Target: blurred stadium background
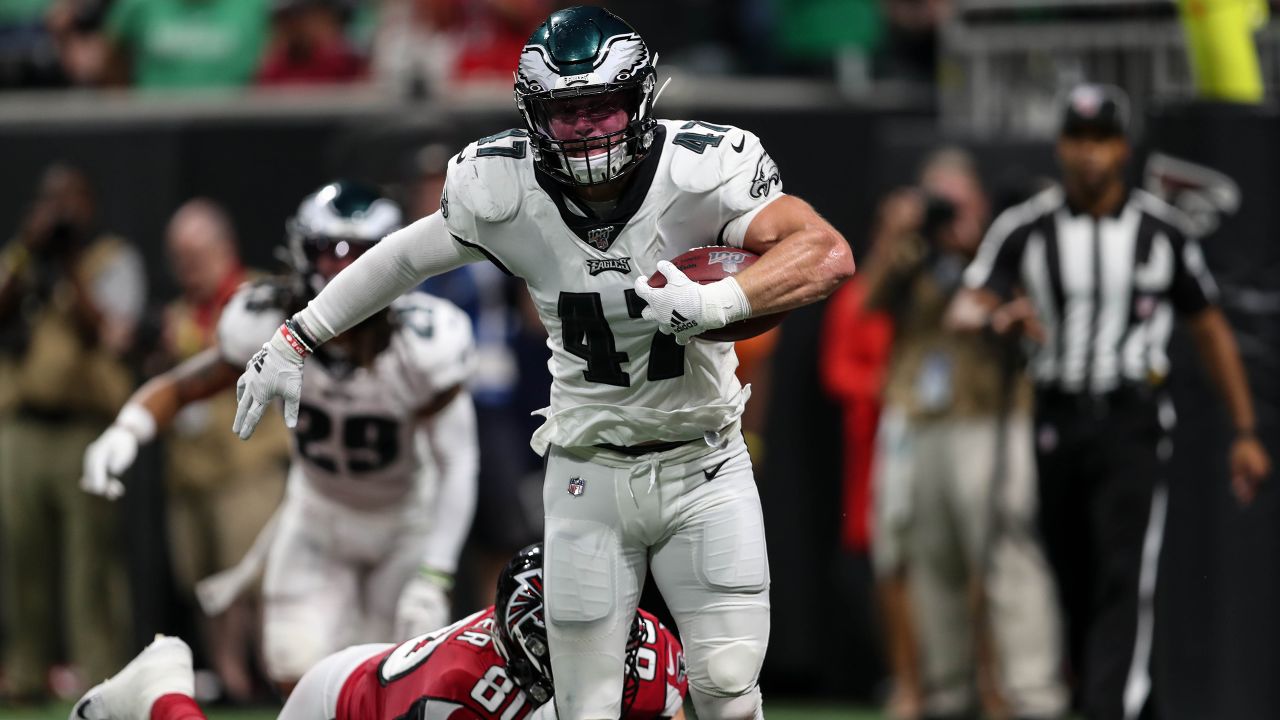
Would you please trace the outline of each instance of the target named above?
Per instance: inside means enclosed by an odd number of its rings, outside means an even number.
[[[836,225],[865,258],[878,205],[888,190],[913,183],[922,158],[943,144],[970,150],[998,207],[1055,173],[1052,146],[1062,93],[1082,80],[1117,84],[1130,92],[1138,152],[1131,168],[1134,183],[1160,189],[1162,176],[1147,160],[1159,153],[1212,169],[1239,192],[1234,204],[1210,188],[1162,187],[1164,195],[1213,222],[1204,244],[1250,372],[1263,437],[1274,454],[1280,450],[1280,203],[1280,118],[1271,102],[1280,86],[1280,24],[1261,0],[621,0],[600,3],[629,20],[660,54],[659,74],[674,79],[659,101],[658,116],[737,124],[757,132],[778,162],[787,189],[806,198]],[[0,0],[0,233],[17,232],[45,167],[63,161],[84,169],[98,196],[100,224],[136,244],[146,263],[149,311],[126,358],[136,378],[144,378],[160,334],[160,309],[179,292],[164,251],[165,225],[176,208],[191,197],[209,197],[229,209],[247,266],[274,270],[286,220],[302,196],[333,177],[357,177],[390,187],[410,208],[421,207],[425,176],[469,140],[519,124],[509,89],[513,55],[535,20],[558,4],[542,0]],[[763,392],[754,428],[766,449],[757,474],[765,507],[773,572],[773,634],[763,682],[771,718],[860,718],[885,699],[885,672],[865,541],[854,514],[867,512],[863,492],[846,482],[842,412],[820,381],[819,357],[826,306],[795,311],[753,370]],[[1228,439],[1218,402],[1180,339],[1175,345],[1175,394],[1182,412],[1162,567],[1156,662],[1162,704],[1169,718],[1280,718],[1280,564],[1280,501],[1273,486],[1249,509],[1239,509],[1227,494],[1223,457]],[[191,634],[195,609],[175,590],[165,537],[163,448],[149,448],[122,503],[131,591],[131,653],[157,631]],[[181,39],[237,46],[226,67],[166,68],[164,52],[145,46],[149,24],[173,20],[150,6],[236,3],[235,19]],[[504,411],[523,417],[547,395],[537,328],[524,327],[510,337],[516,372]],[[289,52],[318,41],[290,21],[317,8],[337,30],[314,65],[289,65]],[[62,717],[61,710],[0,710],[3,718]],[[211,717],[271,717],[267,711]],[[535,457],[522,468],[536,477]]]

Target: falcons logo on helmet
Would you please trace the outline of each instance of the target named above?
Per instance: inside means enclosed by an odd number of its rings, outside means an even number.
[[[515,634],[516,630],[530,617],[539,626],[546,627],[543,615],[543,580],[540,570],[531,570],[516,576],[520,583],[520,588],[508,598],[506,617],[508,630]]]

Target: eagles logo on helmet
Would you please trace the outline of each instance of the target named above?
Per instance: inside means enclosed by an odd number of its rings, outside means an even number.
[[[553,13],[532,35],[521,53],[515,77],[515,100],[528,128],[537,168],[561,182],[574,185],[596,185],[618,179],[637,166],[652,148],[657,122],[651,114],[656,83],[655,57],[633,27],[615,15],[599,7],[573,7]],[[563,130],[565,124],[584,114],[595,119],[617,115],[618,111],[625,113],[625,124],[619,129],[583,136]]]
[[[327,184],[305,198],[287,225],[289,261],[304,286],[300,288],[304,296],[311,297],[318,293],[337,273],[402,224],[402,214],[398,205],[373,186],[348,180],[339,180]]]
[[[402,212],[398,205],[374,186],[349,180],[336,180],[323,186],[303,199],[296,213],[286,224],[287,244],[284,258],[291,267],[289,311],[294,312],[316,295],[344,268],[402,225]],[[385,310],[371,316],[317,351],[316,358],[337,375],[343,375],[369,362],[389,344],[392,332],[391,313]]]

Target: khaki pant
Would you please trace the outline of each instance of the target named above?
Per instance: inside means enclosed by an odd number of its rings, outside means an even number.
[[[1003,471],[998,496],[993,499],[998,429],[996,418],[973,418],[907,422],[899,439],[901,446],[892,458],[899,466],[881,469],[905,484],[906,508],[899,508],[901,539],[915,622],[920,640],[926,714],[948,715],[970,711],[975,705],[976,630],[971,607],[971,584],[981,572],[989,633],[994,647],[994,670],[1000,693],[1016,717],[1055,717],[1066,711],[1067,695],[1059,674],[1061,658],[1060,622],[1049,568],[1033,532],[1036,503],[1031,424],[1025,415],[1014,415],[1008,423]]]
[[[57,659],[58,623],[62,623],[72,659],[90,681],[96,682],[114,673],[123,662],[124,639],[128,636],[128,602],[116,522],[117,509],[106,500],[83,493],[78,487],[84,450],[102,429],[98,424],[81,421],[53,422],[20,418],[0,418],[0,518],[3,522],[3,557],[5,666],[9,689],[15,695],[43,693],[49,666]],[[63,618],[55,616],[61,604]]]
[[[176,581],[183,592],[191,596],[198,581],[236,565],[245,555],[278,507],[284,495],[285,475],[283,467],[265,467],[257,471],[226,479],[225,483],[211,487],[196,487],[170,482],[168,488],[168,532],[171,544],[171,557]]]
[[[209,399],[184,406],[167,437],[166,489],[170,553],[176,580],[181,591],[190,595],[198,581],[238,564],[281,503],[284,493],[289,447],[288,432],[279,413],[272,407],[261,428],[248,443],[241,441],[228,431],[236,412],[235,392],[228,390]]]

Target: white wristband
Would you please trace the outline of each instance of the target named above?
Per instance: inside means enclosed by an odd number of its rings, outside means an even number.
[[[157,427],[155,419],[149,411],[139,403],[129,401],[120,411],[115,420],[114,424],[123,428],[135,436],[141,445],[147,443],[154,439],[157,431]]]
[[[740,285],[734,277],[729,277],[705,286],[705,292],[710,302],[724,310],[727,324],[751,317],[751,306]]]

